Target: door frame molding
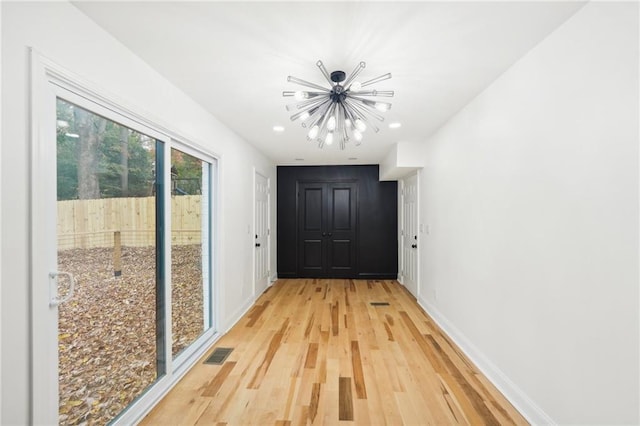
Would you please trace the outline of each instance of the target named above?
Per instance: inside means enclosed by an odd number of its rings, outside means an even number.
[[[55,182],[56,166],[51,159],[56,157],[56,146],[50,139],[51,128],[55,128],[56,112],[56,97],[60,96],[83,107],[90,105],[90,110],[107,118],[118,117],[114,121],[162,141],[165,159],[170,159],[171,148],[174,144],[181,149],[186,147],[200,154],[203,159],[211,159],[211,222],[210,226],[211,240],[210,266],[211,270],[212,327],[194,342],[189,354],[174,360],[171,353],[170,345],[165,345],[166,374],[158,379],[122,413],[110,423],[116,425],[134,424],[141,420],[221,335],[217,330],[219,323],[219,272],[218,257],[214,247],[219,247],[218,221],[220,210],[217,198],[219,193],[219,154],[208,152],[157,121],[146,118],[144,111],[115,96],[106,92],[49,59],[30,46],[29,55],[31,68],[30,101],[30,183],[29,213],[30,233],[29,237],[30,271],[30,358],[29,365],[31,380],[29,392],[29,424],[45,424],[58,417],[58,350],[58,335],[48,336],[44,331],[51,313],[44,310],[42,306],[48,306],[47,292],[42,289],[49,271],[57,269],[57,265],[50,264],[49,253],[56,250],[55,239],[48,238],[47,232],[56,228],[55,216],[46,212],[56,203],[56,191],[48,191],[48,186]],[[171,274],[165,273],[165,299],[167,306],[165,319],[166,341],[171,342]],[[165,259],[171,259],[171,238],[164,238]],[[170,190],[170,167],[164,167],[165,192]],[[165,212],[171,213],[171,196],[165,193],[164,202]],[[164,231],[170,236],[171,224],[168,220]],[[56,368],[51,368],[50,363],[55,362]]]

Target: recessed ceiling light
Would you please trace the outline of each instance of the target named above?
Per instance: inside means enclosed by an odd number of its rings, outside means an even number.
[[[283,132],[285,130],[284,126],[278,125],[274,125],[273,127],[273,131],[278,132]]]
[[[389,128],[394,129],[399,128],[403,125],[399,122],[393,122],[389,124]]]
[[[352,160],[351,161],[359,159],[356,157],[349,157],[348,160]]]
[[[295,161],[304,161],[304,158],[294,158]]]

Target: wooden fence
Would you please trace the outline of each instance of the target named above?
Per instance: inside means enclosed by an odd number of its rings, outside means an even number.
[[[143,247],[155,245],[155,197],[140,197],[138,198],[110,198],[90,200],[80,200],[58,201],[57,206],[57,214],[58,250],[78,248],[114,247],[114,238],[118,235],[123,246]],[[201,244],[202,204],[201,195],[171,196],[171,217],[172,231],[171,240],[173,245]]]

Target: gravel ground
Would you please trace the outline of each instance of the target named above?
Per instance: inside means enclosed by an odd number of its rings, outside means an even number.
[[[60,424],[107,424],[156,380],[155,253],[153,248],[122,248],[122,276],[115,278],[113,272],[113,251],[105,248],[64,250],[58,253],[59,269],[73,273],[77,280],[75,297],[59,308],[59,356]],[[173,341],[172,354],[176,354],[199,336],[203,330],[201,250],[199,245],[172,247],[172,315]]]

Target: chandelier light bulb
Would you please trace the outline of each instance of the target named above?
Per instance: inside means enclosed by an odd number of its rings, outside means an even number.
[[[319,127],[318,125],[314,125],[310,130],[308,133],[308,137],[311,139],[315,139],[317,136],[319,132]]]
[[[362,85],[360,82],[356,81],[352,83],[349,90],[353,92],[357,92],[361,90],[362,86]]]
[[[305,111],[300,117],[301,121],[303,121],[307,119],[310,115],[308,111]]]
[[[295,91],[294,96],[295,99],[299,101],[306,99],[308,96],[307,92],[303,91]]]
[[[346,120],[345,118],[345,125],[347,128],[351,128],[352,122],[351,124],[351,120],[347,118]]]
[[[353,133],[354,139],[359,142],[362,140],[363,136],[361,132],[357,130],[354,130]]]
[[[333,116],[333,115],[329,117],[327,124],[327,128],[331,133],[334,129],[335,130],[336,125],[336,121],[335,116]]]
[[[356,119],[354,124],[356,129],[360,132],[364,132],[366,129],[366,124],[360,119]]]
[[[326,137],[325,139],[325,143],[328,145],[331,145],[333,142],[333,133],[331,132],[329,132]]]

